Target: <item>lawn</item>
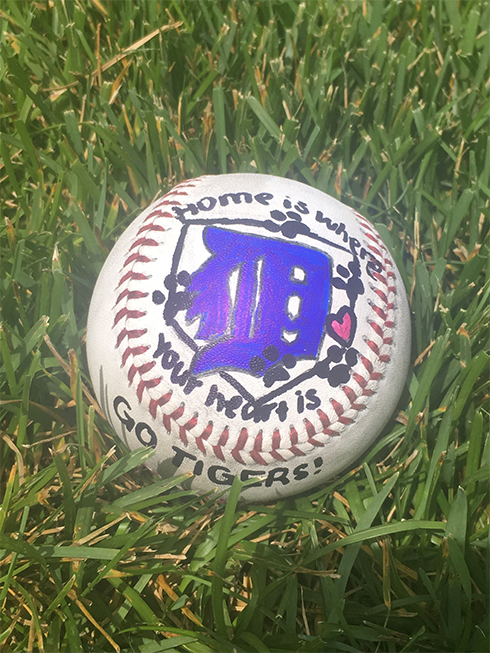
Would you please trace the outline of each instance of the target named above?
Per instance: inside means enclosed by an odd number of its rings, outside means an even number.
[[[0,91],[1,268],[0,611],[0,652],[160,652],[485,652],[490,646],[488,605],[489,341],[490,65],[490,4],[476,0],[401,1],[185,0],[4,0],[1,6]],[[129,451],[112,430],[94,399],[85,354],[87,310],[96,278],[115,240],[143,209],[183,179],[227,172],[260,172],[303,181],[350,205],[375,224],[400,269],[412,308],[413,350],[409,377],[397,410],[375,446],[343,475],[304,495],[268,505],[240,504],[236,486],[225,503],[213,493],[198,497],[175,479],[159,479],[143,466],[151,450]]]

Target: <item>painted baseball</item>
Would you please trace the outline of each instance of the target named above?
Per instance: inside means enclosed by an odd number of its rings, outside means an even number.
[[[303,492],[345,470],[372,444],[396,408],[407,375],[411,338],[410,315],[406,295],[398,270],[376,230],[364,217],[338,201],[302,183],[257,173],[207,176],[183,182],[144,211],[122,235],[106,261],[96,285],[89,312],[87,342],[89,369],[98,399],[111,424],[131,449],[148,446],[155,451],[147,464],[165,477],[192,472],[188,483],[198,494],[212,489],[227,490],[236,475],[248,483],[242,493],[244,500],[268,501]]]

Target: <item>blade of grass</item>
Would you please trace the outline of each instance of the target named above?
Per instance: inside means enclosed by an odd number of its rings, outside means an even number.
[[[213,571],[212,582],[212,594],[213,616],[215,626],[217,633],[221,636],[226,637],[227,633],[227,623],[229,620],[224,603],[223,594],[223,587],[227,554],[229,544],[228,541],[235,519],[235,513],[238,500],[243,484],[236,475],[235,477],[227,500],[226,507],[221,522],[218,537],[215,557],[212,567]]]

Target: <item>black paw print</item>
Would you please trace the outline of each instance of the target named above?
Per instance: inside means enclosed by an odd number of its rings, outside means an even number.
[[[268,345],[263,351],[261,356],[254,356],[249,363],[250,369],[254,372],[260,375],[264,370],[267,364],[265,360],[274,363],[271,367],[264,372],[263,378],[265,387],[270,387],[276,382],[289,380],[290,375],[285,368],[292,369],[296,364],[296,358],[291,354],[285,354],[279,362],[279,350],[273,345]]]
[[[349,381],[351,369],[357,362],[358,352],[353,348],[347,349],[334,345],[327,350],[327,357],[323,360],[317,363],[315,367],[315,372],[317,376],[328,381],[332,387],[336,387]],[[345,363],[340,363],[344,357]],[[332,363],[336,365],[332,367]]]
[[[332,278],[332,285],[338,289],[344,290],[349,298],[351,307],[354,306],[358,296],[364,294],[364,286],[361,280],[361,268],[358,260],[355,259],[349,263],[347,268],[342,265],[338,265],[336,269],[337,273],[341,276]]]
[[[175,317],[179,311],[185,311],[192,307],[194,294],[185,290],[177,290],[178,286],[186,288],[190,285],[192,279],[190,274],[186,271],[182,271],[177,274],[171,274],[166,277],[164,281],[164,285],[169,292],[167,302],[164,311],[164,316],[167,323],[171,322]],[[155,290],[152,295],[152,300],[155,304],[160,305],[164,303],[166,298],[164,293],[159,290]]]

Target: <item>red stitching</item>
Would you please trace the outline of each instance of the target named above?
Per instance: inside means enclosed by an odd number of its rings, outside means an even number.
[[[152,388],[158,386],[162,380],[162,376],[158,378],[154,378],[149,380],[141,380],[138,386],[137,391],[137,395],[139,403],[141,403],[144,390]]]
[[[303,451],[296,446],[299,440],[298,433],[294,426],[291,425],[290,428],[289,438],[290,438],[291,445],[288,450],[294,455],[301,456],[307,455]]]
[[[334,436],[338,435],[338,432],[334,430],[329,428],[331,424],[330,420],[325,412],[320,409],[317,409],[317,413],[321,422],[323,429],[323,433],[330,436]]]
[[[161,211],[160,208],[156,208],[142,221],[145,223],[156,218],[173,218],[174,216],[170,213],[167,211]],[[171,204],[174,206],[180,206],[180,202],[175,202]],[[164,230],[165,232],[165,228],[161,228]]]
[[[387,286],[387,279],[382,275],[380,273],[374,272],[373,275],[379,282],[385,284],[383,285]]]
[[[388,303],[388,299],[385,293],[382,291],[378,289],[373,289],[376,295],[386,304]]]
[[[239,435],[237,442],[234,448],[231,452],[232,457],[238,462],[242,464],[245,464],[239,452],[242,451],[248,439],[248,432],[246,428],[242,428]]]
[[[272,436],[272,448],[270,454],[274,459],[280,462],[284,462],[285,460],[278,450],[281,448],[281,435],[278,429],[275,429]]]
[[[308,443],[316,447],[323,447],[324,445],[324,443],[320,441],[316,440],[312,437],[310,438],[308,438]]]
[[[146,311],[130,310],[125,307],[123,307],[116,315],[113,326],[116,326],[119,321],[124,318],[127,319],[138,319],[146,315]]]
[[[139,235],[144,232],[149,230],[153,231],[164,232],[165,228],[160,225],[157,225],[153,223],[152,224],[144,225],[138,230],[137,235]]]
[[[369,245],[368,248],[373,252],[380,258],[382,258],[382,254],[381,251],[372,245]],[[376,274],[375,272],[374,275]]]
[[[182,442],[186,445],[188,444],[187,432],[196,426],[198,417],[196,415],[183,426],[179,426],[179,435]]]
[[[144,354],[149,348],[149,346],[138,346],[133,348],[127,347],[122,356],[122,367],[126,364],[128,357],[131,356],[135,357]],[[156,363],[153,360],[152,363]]]
[[[148,246],[155,247],[153,246],[158,246],[159,243],[152,239],[143,237],[138,239],[131,245],[129,249],[131,250],[137,247]]]
[[[366,386],[371,379],[372,378],[366,379],[359,374],[357,373],[353,373],[352,377],[358,384],[363,390],[362,395],[365,396],[370,396],[375,393],[374,392],[373,390],[366,388]]]
[[[374,304],[370,303],[370,305],[372,309],[382,320],[386,321],[387,317],[387,313],[381,308]]]
[[[147,297],[149,293],[140,291],[130,291],[126,288],[124,291],[120,293],[116,301],[115,305],[117,305],[122,299],[126,297],[128,300],[133,299],[139,299]]]
[[[213,452],[220,460],[225,461],[225,457],[222,448],[228,440],[229,434],[229,430],[226,426],[221,434],[217,445],[213,446]]]
[[[255,463],[261,465],[267,465],[267,462],[258,451],[252,450],[249,453],[250,456]]]
[[[125,337],[132,339],[141,337],[147,333],[147,329],[137,330],[128,330],[124,328],[119,334],[117,338],[116,344],[116,348],[118,348]]]
[[[374,330],[376,334],[382,338],[383,338],[383,331],[379,324],[376,323],[370,320],[368,320],[368,322],[371,328]]]
[[[368,346],[376,355],[380,361],[385,363],[389,362],[391,356],[387,355],[382,355],[377,344],[370,340],[365,340],[365,341]]]
[[[145,275],[141,273],[137,273],[130,270],[122,277],[118,285],[118,287],[122,285],[125,281],[131,280],[144,281],[148,279],[149,278]]]
[[[218,443],[219,446],[225,446],[228,440],[229,436],[229,429],[230,428],[226,427],[221,434]]]
[[[168,433],[172,432],[171,431],[171,422],[172,418],[175,421],[181,417],[184,411],[184,405],[182,404],[169,415],[163,414],[162,419],[164,425]]]
[[[172,390],[163,395],[157,399],[151,398],[149,404],[149,411],[153,418],[156,419],[157,413],[157,408],[162,406],[166,404],[170,399],[172,395]]]
[[[263,436],[263,432],[261,428],[255,438],[254,443],[253,450],[257,452],[261,452],[262,450]]]
[[[128,372],[128,378],[131,384],[136,373],[137,373],[141,376],[151,370],[155,366],[156,362],[154,361],[150,361],[138,367],[138,366],[132,364]]]
[[[253,461],[258,464],[265,465],[268,463],[266,461],[261,454],[262,453],[263,437],[263,432],[261,428],[255,438],[253,448],[250,452],[250,455]]]
[[[367,407],[363,404],[356,403],[358,398],[356,394],[353,389],[347,386],[343,386],[343,390],[349,400],[350,403],[352,408],[359,411],[363,410]]]
[[[206,455],[206,450],[204,445],[204,441],[208,439],[212,432],[213,426],[212,422],[209,422],[207,426],[201,434],[201,435],[195,438],[195,441],[198,447],[202,452],[202,453]],[[193,429],[197,422],[198,417],[196,413],[193,419],[187,423],[192,426],[189,427]],[[183,437],[181,432],[181,439],[184,441]],[[187,437],[184,443],[187,444]]]
[[[281,437],[280,433],[278,429],[275,429],[272,436],[272,450],[276,450],[280,448],[281,441]]]
[[[303,421],[309,438],[314,437],[316,434],[316,430],[313,424],[306,418],[305,417]]]
[[[345,425],[350,425],[353,421],[352,419],[343,415],[344,411],[344,409],[342,405],[337,401],[334,399],[329,400],[331,401],[332,406],[338,417],[338,421]]]
[[[134,262],[148,263],[152,261],[149,257],[136,253],[131,254],[126,260],[123,265],[123,268]]]
[[[173,190],[175,191],[172,191],[172,195],[179,196],[187,196],[188,194],[187,192],[183,192],[177,191]],[[194,187],[189,184],[187,187]]]
[[[294,426],[291,425],[290,428],[290,434],[289,434],[291,445],[294,446],[299,443],[298,442],[298,435],[297,431]]]

